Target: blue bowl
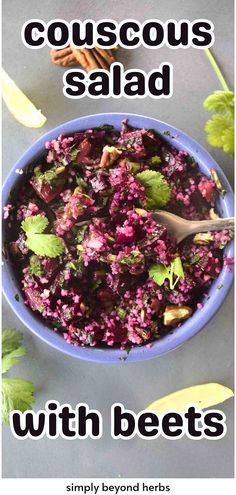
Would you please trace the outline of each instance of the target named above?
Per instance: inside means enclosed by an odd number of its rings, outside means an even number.
[[[19,168],[25,169],[32,162],[36,163],[45,152],[44,148],[45,142],[57,138],[59,134],[72,134],[78,131],[99,126],[108,123],[114,125],[115,129],[120,129],[122,119],[128,118],[129,124],[138,128],[150,128],[163,135],[166,141],[177,148],[186,150],[197,162],[202,172],[209,177],[211,168],[215,168],[227,191],[224,198],[220,198],[218,206],[221,216],[226,217],[233,216],[234,205],[232,188],[221,169],[211,156],[193,139],[181,131],[172,126],[158,120],[135,114],[108,113],[94,115],[78,118],[63,124],[49,132],[36,141],[20,158],[10,172],[3,186],[3,205],[7,204],[9,193],[23,179],[15,171]],[[75,347],[67,343],[60,334],[56,333],[33,313],[24,303],[20,293],[19,284],[14,272],[14,268],[10,262],[4,260],[2,283],[5,296],[10,306],[21,321],[35,334],[45,342],[58,350],[77,358],[104,363],[118,363],[127,357],[127,353],[118,349],[96,347],[92,348]],[[201,310],[196,310],[191,318],[161,339],[154,342],[152,348],[142,347],[134,347],[128,355],[128,362],[140,361],[153,358],[176,348],[199,332],[217,312],[224,300],[231,286],[233,279],[233,271],[227,272],[224,266],[221,272],[210,288],[209,293],[210,297],[203,301],[204,305]],[[233,257],[233,242],[225,248],[225,255]],[[219,284],[223,284],[221,290],[216,289]],[[19,302],[14,296],[19,293]]]

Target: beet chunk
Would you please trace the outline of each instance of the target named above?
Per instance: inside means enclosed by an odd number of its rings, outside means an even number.
[[[65,169],[62,173],[58,174],[55,171],[55,175],[52,174],[52,178],[47,178],[47,172],[37,177],[33,177],[30,181],[30,183],[33,187],[37,194],[45,203],[49,203],[58,196],[63,189],[66,183],[67,179],[67,172]]]

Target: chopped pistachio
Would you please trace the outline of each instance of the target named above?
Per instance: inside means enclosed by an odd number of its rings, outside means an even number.
[[[145,316],[145,312],[143,308],[141,311],[140,317],[141,315],[141,320],[144,321]]]
[[[78,244],[77,247],[77,251],[82,252],[83,252],[83,246],[80,244]]]
[[[199,233],[194,236],[193,241],[195,244],[206,245],[214,239],[213,236],[210,232],[205,232],[207,233]]]
[[[141,216],[147,216],[147,211],[144,209],[139,208],[135,208],[135,213],[136,213]]]
[[[114,146],[111,146],[105,145],[103,149],[103,153],[100,162],[100,166],[102,167],[106,167],[112,165],[117,159],[120,155],[121,155],[122,151],[118,149]]]
[[[225,191],[219,178],[218,174],[215,169],[211,169],[211,174],[212,178],[214,181],[216,185],[216,187],[220,194],[223,195],[225,194]]]
[[[167,326],[174,325],[185,319],[186,319],[192,315],[192,308],[187,306],[183,306],[167,305],[165,309],[164,315],[164,325]]]

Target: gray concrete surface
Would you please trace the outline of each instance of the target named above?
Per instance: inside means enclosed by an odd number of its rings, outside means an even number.
[[[146,477],[155,478],[194,477],[233,477],[233,400],[227,402],[220,408],[226,413],[228,430],[224,439],[214,442],[203,440],[197,442],[184,438],[174,443],[162,438],[150,442],[135,438],[126,442],[112,440],[109,433],[109,413],[111,404],[118,401],[137,412],[154,400],[177,389],[195,384],[214,381],[233,387],[233,296],[232,291],[221,309],[210,323],[200,333],[178,350],[151,361],[131,364],[103,365],[83,362],[57,352],[43,343],[19,322],[7,304],[3,304],[3,322],[9,327],[13,326],[23,331],[29,352],[12,371],[12,374],[30,379],[36,384],[36,400],[35,409],[43,408],[47,399],[56,399],[61,403],[68,402],[72,405],[82,401],[101,411],[106,427],[101,440],[67,441],[63,439],[18,442],[7,427],[3,427],[3,476],[7,478],[64,477]],[[233,160],[222,152],[207,145],[204,127],[208,114],[203,110],[202,103],[205,97],[220,86],[203,52],[199,50],[169,50],[165,48],[153,51],[141,47],[133,51],[119,50],[117,57],[127,69],[137,67],[149,71],[163,61],[171,61],[174,67],[174,94],[171,100],[103,100],[95,102],[87,98],[75,102],[65,98],[62,93],[62,81],[63,69],[51,65],[47,48],[37,51],[26,49],[21,42],[20,32],[23,22],[31,18],[41,18],[47,21],[53,18],[63,18],[67,20],[92,18],[96,20],[106,17],[119,21],[126,18],[135,18],[141,21],[154,17],[162,19],[207,18],[214,22],[216,38],[214,52],[229,84],[233,85],[233,0],[224,0],[224,8],[219,0],[140,0],[98,1],[54,0],[50,2],[45,0],[3,0],[3,67],[49,119],[42,129],[28,129],[18,124],[3,106],[3,175],[5,176],[16,160],[31,143],[48,130],[65,121],[82,115],[110,111],[123,111],[139,113],[169,122],[190,134],[211,152],[223,169],[231,182],[233,178]]]

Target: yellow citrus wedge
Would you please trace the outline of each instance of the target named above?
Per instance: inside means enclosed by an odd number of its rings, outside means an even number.
[[[5,103],[9,110],[18,122],[22,124],[27,127],[36,128],[43,126],[47,120],[45,116],[34,105],[20,89],[4,70],[5,69],[1,69],[1,82],[2,96]]]
[[[201,410],[221,403],[235,395],[232,390],[220,384],[214,383],[206,383],[208,384],[197,385],[176,391],[153,402],[145,409],[152,410],[159,414],[164,414],[169,411],[183,412],[190,406],[195,406],[196,408]]]

